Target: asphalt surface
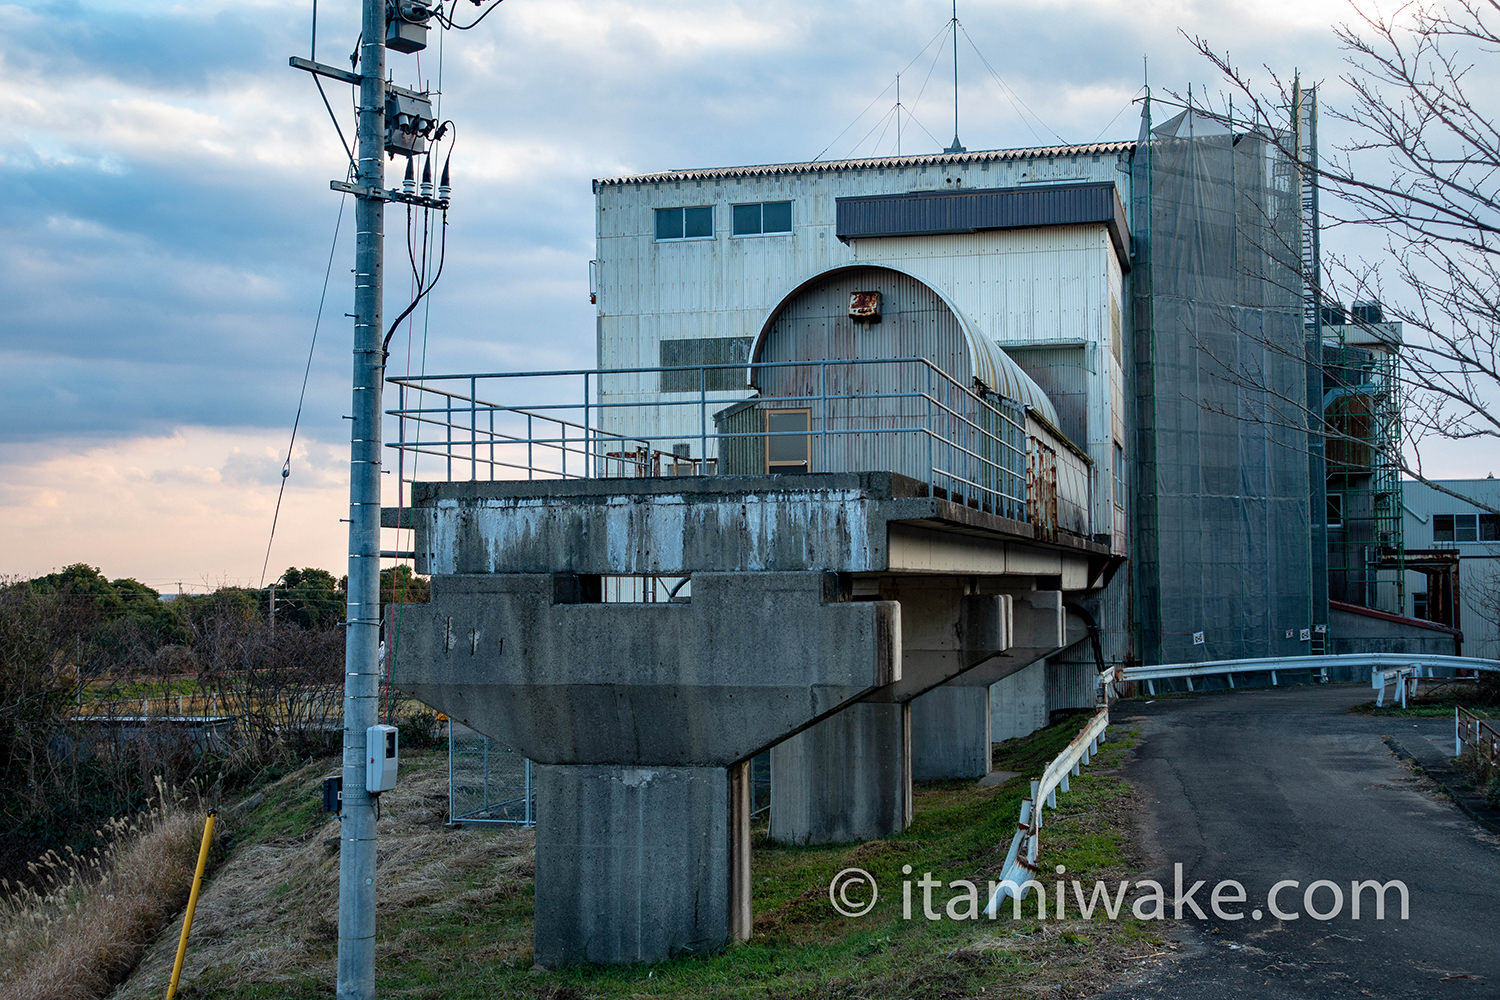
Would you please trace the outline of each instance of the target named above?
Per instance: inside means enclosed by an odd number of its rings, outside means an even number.
[[[1112,715],[1117,726],[1139,731],[1140,743],[1124,773],[1137,788],[1136,832],[1164,885],[1171,915],[1175,864],[1182,864],[1184,893],[1198,879],[1207,883],[1192,897],[1206,914],[1200,921],[1187,906],[1173,933],[1181,947],[1175,957],[1146,964],[1136,979],[1102,994],[1110,1000],[1163,997],[1222,1000],[1245,998],[1500,998],[1500,839],[1479,826],[1394,755],[1382,738],[1390,734],[1409,746],[1422,739],[1451,754],[1452,723],[1446,720],[1372,718],[1347,711],[1372,696],[1367,686],[1339,685],[1228,692],[1120,704]],[[1390,891],[1384,920],[1373,919],[1374,892],[1366,890],[1359,920],[1349,914],[1350,886],[1362,880],[1400,880],[1408,889],[1408,919],[1400,919],[1399,895]],[[1342,912],[1326,922],[1310,918],[1304,909],[1303,890],[1320,878],[1339,884],[1346,901]],[[1213,915],[1209,904],[1214,882],[1233,879],[1245,887],[1246,903],[1225,905],[1245,917],[1235,922]],[[1269,914],[1266,897],[1277,881],[1299,882],[1276,895],[1281,912],[1303,914],[1293,921]],[[1325,914],[1334,906],[1333,890],[1322,886],[1311,897],[1312,909]]]

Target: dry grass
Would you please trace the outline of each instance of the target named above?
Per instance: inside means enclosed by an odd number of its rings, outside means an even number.
[[[131,820],[117,820],[99,831],[100,846],[85,855],[50,853],[28,867],[30,878],[26,885],[0,884],[0,939],[5,943],[0,958],[0,1000],[90,1000],[106,996],[136,965],[142,955],[186,901],[200,843],[202,817],[162,795],[156,807]]]
[[[294,993],[312,977],[331,982],[337,941],[338,820],[319,811],[313,800],[319,775],[330,770],[331,762],[319,760],[267,787],[240,816],[225,816],[226,830],[241,840],[200,894],[179,993],[186,998],[216,995],[243,983],[255,983],[271,994]],[[402,781],[383,797],[378,846],[378,907],[385,916],[475,912],[529,883],[533,856],[531,831],[448,828],[446,757],[403,759]],[[175,953],[176,934],[163,934],[112,1000],[158,1000],[164,993]],[[422,935],[414,929],[402,929],[383,939],[382,957],[422,954]],[[254,828],[259,816],[269,811],[287,816],[286,824],[269,837]]]

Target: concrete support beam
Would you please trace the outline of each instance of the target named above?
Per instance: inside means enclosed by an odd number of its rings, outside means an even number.
[[[1057,591],[1026,591],[1003,595],[1010,606],[1012,643],[1003,651],[913,701],[913,774],[917,781],[981,777],[990,772],[991,740],[1008,738],[1021,723],[1013,714],[1036,715],[1036,707],[1029,698],[1013,710],[1007,705],[1001,728],[1007,735],[995,736],[991,720],[991,690],[998,689],[1005,698],[1013,689],[1004,682],[1066,644],[1063,594]],[[1047,701],[1044,683],[1039,714],[1045,726]]]
[[[548,969],[578,962],[613,963],[654,962],[682,953],[713,951],[729,941],[748,939],[751,923],[749,857],[749,786],[747,767],[646,767],[545,765],[536,767],[538,817],[535,876],[535,961]]]
[[[1050,713],[1048,702],[1048,667],[1045,661],[1039,661],[996,682],[987,692],[990,705],[990,738],[994,743],[1028,735],[1048,724]]]
[[[690,601],[653,604],[600,604],[598,588],[571,574],[499,574],[434,577],[431,604],[405,607],[393,684],[539,763],[535,952],[539,964],[651,962],[682,952],[713,950],[750,932],[746,759],[901,676],[901,607],[892,601],[849,602],[839,582],[824,573],[695,573]],[[859,828],[903,828],[912,808],[907,784],[885,781],[903,801],[873,811],[898,818]],[[861,766],[909,768],[904,731],[899,752],[872,745]],[[902,705],[871,706],[872,730],[887,731]]]
[[[989,773],[991,756],[990,693],[986,687],[951,683],[933,689],[912,701],[913,761],[913,779],[920,781],[983,777]]]
[[[824,844],[884,838],[898,834],[909,825],[912,815],[911,755],[911,717],[908,703],[860,702],[775,746],[771,752],[771,840],[792,844]]]

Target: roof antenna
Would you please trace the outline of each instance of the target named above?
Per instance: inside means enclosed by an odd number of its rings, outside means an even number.
[[[956,11],[956,0],[953,0],[951,21],[954,89],[954,137],[951,145],[943,151],[947,154],[962,153],[968,150],[960,143],[958,132],[958,114],[959,110],[958,99],[957,42],[957,35],[959,24]]]
[[[901,156],[901,120],[902,106],[900,96],[900,73],[896,73],[896,105],[895,110],[896,114],[897,146],[897,156]]]

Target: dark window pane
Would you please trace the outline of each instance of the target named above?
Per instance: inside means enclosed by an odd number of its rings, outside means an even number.
[[[753,205],[737,205],[733,207],[733,235],[744,235],[757,234],[761,232],[761,207],[758,203]]]
[[[712,206],[703,206],[683,209],[684,221],[683,236],[688,238],[701,237],[709,237],[713,235],[713,211]]]
[[[1342,524],[1342,495],[1338,493],[1328,493],[1327,498],[1327,525],[1336,526]]]
[[[1472,514],[1454,516],[1454,540],[1458,542],[1470,542],[1478,540],[1477,529],[1477,516]]]
[[[1454,540],[1454,515],[1434,515],[1433,520],[1434,542],[1450,542]]]
[[[660,240],[677,239],[683,236],[683,210],[679,208],[655,209],[655,239]]]
[[[777,436],[768,436],[768,461],[774,465],[786,463],[806,464],[808,460],[808,443],[809,414],[804,411],[772,411],[766,413],[766,426],[769,433]]]
[[[784,233],[792,231],[792,205],[791,201],[766,203],[762,206],[763,212],[761,232],[768,233]]]
[[[1479,517],[1480,541],[1500,541],[1500,515],[1490,514],[1481,514]]]

